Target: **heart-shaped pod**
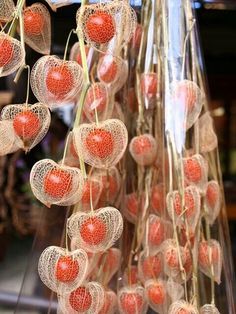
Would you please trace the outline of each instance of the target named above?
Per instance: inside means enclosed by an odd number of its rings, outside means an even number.
[[[67,222],[67,226],[68,234],[70,238],[76,238],[76,243],[77,247],[81,247],[89,252],[97,252],[104,251],[111,247],[120,237],[122,233],[123,229],[123,219],[121,214],[116,208],[112,207],[104,207],[89,213],[81,212],[75,213],[69,218]]]
[[[103,305],[98,314],[114,314],[116,312],[117,308],[117,299],[116,292],[115,294],[112,290],[108,290],[104,292],[106,293],[105,294],[104,301]]]
[[[28,151],[38,144],[44,137],[48,131],[50,124],[51,120],[51,116],[48,107],[41,103],[37,103],[33,105],[19,104],[8,105],[4,107],[1,113],[1,121],[11,121],[13,125],[14,133],[18,140],[18,145],[26,151]]]
[[[70,54],[69,59],[73,61],[76,61],[82,68],[82,58],[80,49],[80,45],[79,42],[76,42],[72,47],[70,51]],[[93,53],[93,49],[87,45],[85,45],[85,53],[87,58],[87,62],[88,68],[90,68],[92,60]]]
[[[139,314],[146,313],[148,305],[147,304],[145,296],[145,291],[143,287],[138,285],[134,285],[132,286],[126,286],[120,289],[117,296],[118,299],[119,313],[124,314]]]
[[[185,226],[185,219],[192,231],[194,231],[196,227],[199,220],[200,214],[201,198],[198,189],[194,186],[189,186],[184,189],[184,195],[182,198],[179,191],[175,191],[167,193],[167,210],[170,217],[179,226]]]
[[[214,130],[213,124],[213,120],[208,111],[202,115],[199,119],[199,141],[200,151],[201,153],[205,153],[209,152],[213,150],[217,147],[218,142],[216,134]]]
[[[62,314],[75,314],[80,313],[93,314],[98,313],[102,307],[104,303],[105,293],[104,289],[100,283],[96,282],[88,282],[78,287],[69,294],[66,294],[59,296],[59,308]]]
[[[146,251],[145,250],[140,253],[138,263],[138,275],[142,283],[144,284],[147,280],[152,279],[157,279],[163,272],[163,264],[162,255],[160,252],[154,255],[148,255]]]
[[[199,312],[197,308],[193,305],[189,303],[184,300],[180,300],[173,303],[172,303],[169,309],[168,314],[199,314]]]
[[[172,108],[175,112],[176,117],[178,117],[178,123],[182,124],[187,130],[195,123],[199,116],[201,111],[204,100],[204,95],[198,85],[192,81],[188,80],[183,80],[181,81],[176,81],[172,83],[171,90],[171,102],[174,108]]]
[[[190,157],[184,158],[183,159],[183,168],[185,179],[186,184],[195,186],[202,192],[204,192],[206,187],[208,175],[208,166],[207,162],[203,157],[203,156],[199,154],[195,154]]]
[[[107,3],[102,3],[86,5],[78,9],[76,17],[77,23],[77,29],[86,42],[93,47],[101,51],[108,51],[112,52],[114,51],[118,52],[125,44],[127,44],[135,31],[136,25],[136,14],[134,10],[127,3],[121,2],[115,2]]]
[[[219,214],[221,206],[221,201],[222,199],[221,194],[220,187],[217,181],[213,180],[212,180],[208,182],[206,187],[205,202],[205,211],[206,217],[209,223],[212,225]]]
[[[25,8],[23,12],[24,28],[24,35],[25,41],[31,48],[40,53],[46,55],[50,54],[51,40],[51,21],[50,14],[46,6],[40,3],[34,3],[34,4]]]
[[[160,183],[152,187],[151,192],[151,199],[150,201],[151,205],[151,209],[154,214],[161,216],[164,214],[166,205],[165,202],[165,189],[163,183]]]
[[[157,143],[154,137],[150,134],[145,134],[134,137],[129,144],[129,150],[131,155],[138,165],[145,166],[149,166],[153,164],[156,159],[157,155]]]
[[[85,180],[83,189],[82,193],[82,197],[80,203],[78,204],[82,211],[87,211],[91,210],[91,201],[92,203],[94,208],[96,208],[102,192],[103,186],[102,182],[96,177],[92,175],[90,177]]]
[[[128,266],[125,270],[123,276],[123,284],[126,285],[134,285],[138,284],[139,279],[138,276],[138,267],[135,265],[131,265],[130,267]]]
[[[145,292],[147,301],[150,307],[155,311],[161,314],[167,313],[169,298],[167,291],[167,286],[166,281],[165,281],[161,279],[151,279],[145,282]]]
[[[46,205],[50,207],[51,204],[59,205],[64,206],[69,206],[77,203],[81,199],[84,183],[82,172],[77,168],[66,166],[60,165],[52,160],[48,159],[44,159],[37,162],[33,167],[30,174],[30,183],[32,191],[36,198]]]
[[[138,218],[143,212],[145,203],[144,194],[140,196],[139,197],[137,192],[135,192],[125,195],[124,200],[124,206],[123,213],[126,219],[130,222],[134,224],[137,222]]]
[[[13,1],[14,0],[2,0],[0,3],[0,21],[7,22],[8,22],[13,19],[13,14],[15,11],[15,5]]]
[[[77,152],[82,158],[86,163],[93,167],[98,168],[103,168],[107,169],[117,164],[123,156],[127,146],[128,138],[128,133],[126,127],[122,121],[115,119],[110,119],[99,123],[82,124],[78,127],[74,129],[74,141]]]
[[[2,120],[4,121],[0,121],[0,136],[1,140],[0,151],[0,156],[3,156],[14,152],[19,149],[18,143],[18,139],[16,138],[14,130],[12,121]]]
[[[169,277],[167,281],[167,282],[166,286],[168,294],[173,302],[177,301],[183,298],[184,296],[184,287],[180,284],[174,281],[173,278]]]
[[[51,108],[60,106],[64,103],[73,102],[76,98],[80,92],[83,84],[83,71],[81,67],[77,62],[73,61],[65,61],[60,59],[56,56],[43,56],[35,63],[32,69],[30,81],[32,90],[36,98],[41,102],[47,104]]]
[[[202,241],[199,243],[198,250],[198,260],[199,268],[207,277],[211,278],[219,284],[220,284],[221,280],[222,262],[222,250],[219,242],[215,240],[211,239],[207,241]]]
[[[203,305],[200,309],[200,314],[220,314],[219,310],[217,309],[215,305],[211,304],[207,304]]]
[[[38,270],[40,278],[45,285],[50,289],[60,295],[63,295],[72,291],[77,287],[82,284],[86,277],[88,270],[88,266],[89,266],[87,253],[83,249],[78,249],[72,252],[60,247],[56,246],[49,246],[44,250],[40,256],[38,264]]]
[[[6,76],[11,74],[13,73],[24,64],[25,60],[25,51],[22,46],[21,42],[10,36],[2,32],[0,34],[0,77]]]

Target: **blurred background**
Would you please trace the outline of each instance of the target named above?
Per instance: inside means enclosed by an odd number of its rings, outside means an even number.
[[[0,313],[13,313],[15,308],[17,313],[48,313],[48,302],[43,297],[39,298],[41,286],[36,286],[37,278],[36,266],[39,253],[46,245],[56,244],[61,237],[60,231],[63,227],[64,221],[67,214],[62,208],[53,207],[49,209],[40,206],[31,194],[28,182],[30,169],[35,162],[45,156],[54,159],[60,159],[62,155],[63,141],[67,132],[71,119],[72,106],[68,105],[62,109],[53,112],[50,131],[42,143],[35,148],[27,155],[20,151],[6,157],[0,157],[0,288]],[[236,0],[220,0],[204,1],[194,1],[198,21],[203,54],[211,101],[210,106],[215,122],[216,130],[218,137],[226,200],[234,260],[236,266]],[[52,43],[52,54],[62,55],[67,37],[71,29],[75,27],[75,14],[80,2],[74,0],[75,4],[59,9],[56,14],[51,11],[53,32]],[[24,101],[25,97],[24,91],[26,77],[21,79],[15,87],[12,76],[7,78],[0,78],[0,106],[10,103],[19,103]],[[27,63],[32,66],[40,56],[27,47]],[[54,312],[55,304],[51,295],[51,312]],[[21,286],[20,303],[16,306]],[[132,4],[139,6],[139,1],[135,0]],[[36,1],[27,1],[27,6]],[[71,45],[77,39],[72,37]],[[31,102],[36,101],[31,94]]]

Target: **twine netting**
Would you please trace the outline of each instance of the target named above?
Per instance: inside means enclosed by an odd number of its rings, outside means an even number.
[[[201,307],[200,312],[200,314],[220,314],[219,310],[214,306],[216,305],[210,304],[205,304],[205,305]]]
[[[102,121],[106,119],[110,118],[113,110],[113,102],[109,102],[108,90],[105,84],[99,83],[93,83],[89,88],[86,95],[83,108],[85,114],[87,118],[90,122],[95,122],[96,118],[95,109],[97,112],[97,117],[99,121]]]
[[[172,83],[171,88],[171,100],[173,108],[176,117],[174,118],[179,124],[179,126],[183,125],[187,130],[194,125],[199,116],[202,109],[202,106],[204,102],[204,95],[200,88],[193,81],[185,80],[180,81],[176,81]]]
[[[103,168],[107,169],[117,164],[123,156],[127,146],[128,139],[128,135],[126,127],[122,121],[115,119],[111,119],[98,123],[82,124],[78,127],[74,129],[74,142],[78,155],[80,155],[86,163],[93,167],[98,168]]]
[[[0,21],[6,22],[10,21],[13,17],[13,13],[15,12],[15,6],[13,0],[1,0],[0,5]]]
[[[93,314],[97,313],[98,314],[104,302],[105,294],[104,290],[100,283],[96,282],[90,282],[82,286],[78,287],[73,291],[69,294],[61,296],[59,296],[59,307],[63,314],[75,314],[80,313]]]
[[[30,183],[32,191],[36,198],[46,205],[50,207],[51,204],[54,204],[64,206],[69,206],[77,203],[81,199],[84,183],[83,176],[80,170],[77,168],[67,166],[59,165],[52,160],[48,159],[44,159],[37,162],[33,167],[30,174]]]
[[[46,134],[49,128],[51,120],[51,116],[48,107],[41,103],[37,103],[33,105],[21,104],[17,104],[9,105],[4,107],[1,113],[1,120],[6,121],[11,121],[13,125],[13,129],[16,136],[18,140],[19,147],[23,148],[26,151],[28,151],[38,144],[42,140]]]
[[[142,166],[149,166],[154,163],[155,160],[157,156],[157,143],[155,139],[152,135],[148,134],[145,134],[134,137],[129,144],[129,150],[131,155],[136,162],[138,164]]]
[[[87,274],[89,264],[87,254],[84,250],[80,249],[70,252],[63,248],[55,246],[49,246],[44,250],[40,256],[38,264],[38,271],[40,278],[45,285],[50,289],[60,295],[63,295],[72,291],[84,282]]]
[[[203,158],[203,156],[199,154],[196,154],[192,156],[187,158],[183,158],[183,168],[185,181],[187,185],[192,185],[197,187],[200,191],[200,192],[204,192],[206,187],[208,175],[208,165],[207,161]]]
[[[25,41],[31,48],[40,53],[46,55],[50,54],[51,40],[51,21],[50,14],[46,6],[40,3],[36,3],[28,7],[23,11],[24,26],[24,35]]]
[[[20,41],[17,40],[4,33],[0,33],[0,77],[6,76],[11,74],[13,73],[24,64],[25,56],[25,51]]]
[[[139,314],[146,313],[147,308],[148,306],[145,297],[145,289],[141,286],[136,285],[132,286],[126,286],[120,289],[117,296],[118,300],[119,312],[122,314]]]
[[[176,282],[171,278],[168,278],[166,286],[168,294],[173,302],[175,302],[183,298],[184,296],[184,287],[180,284]]]
[[[150,201],[151,205],[151,209],[153,213],[160,216],[164,214],[165,208],[166,207],[165,200],[165,189],[163,184],[161,183],[158,184],[152,187],[151,193],[151,197]]]
[[[172,303],[169,309],[168,314],[199,314],[198,309],[193,305],[183,300],[179,300],[181,301],[177,301],[173,303]]]
[[[91,175],[102,183],[102,191],[100,195],[99,205],[100,204],[104,205],[107,204],[114,204],[117,198],[121,185],[121,177],[119,172],[117,168],[115,167],[111,167],[107,170],[103,169],[94,169]]]
[[[97,252],[104,251],[111,247],[120,237],[122,233],[123,229],[123,219],[121,214],[116,208],[112,207],[104,207],[89,213],[79,212],[74,214],[68,219],[67,226],[68,234],[70,238],[76,238],[76,246],[84,249],[89,252]]]
[[[145,292],[147,301],[150,307],[155,311],[159,313],[163,314],[167,312],[169,297],[168,297],[166,281],[159,279],[154,280],[152,279],[145,282]]]
[[[13,126],[12,121],[8,121],[5,120],[1,121],[0,122],[0,136],[1,140],[0,151],[0,156],[3,156],[13,152],[17,150],[18,148],[18,142],[15,136],[15,134]]]
[[[124,206],[123,213],[126,219],[130,222],[134,224],[136,223],[138,218],[143,212],[145,202],[144,195],[138,196],[137,192],[133,192],[133,193],[125,195],[124,200]]]
[[[178,226],[185,226],[186,221],[191,231],[194,231],[198,223],[200,217],[200,213],[201,199],[198,189],[194,186],[189,186],[184,189],[184,194],[182,197],[179,191],[175,191],[167,193],[167,210],[170,217]]]
[[[105,294],[104,301],[103,305],[98,314],[114,314],[116,312],[117,308],[117,297],[115,293],[111,290],[107,290],[109,291],[105,291]]]
[[[139,256],[138,265],[138,276],[143,284],[148,280],[151,279],[155,279],[159,277],[159,276],[163,274],[163,265],[162,254],[158,253],[154,255],[148,255],[146,251],[142,251]]]
[[[133,34],[135,30],[136,24],[136,14],[132,8],[126,3],[119,1],[115,1],[110,3],[103,3],[87,5],[84,6],[77,11],[76,19],[77,21],[77,28],[81,35],[87,43],[96,49],[103,51],[114,51],[118,51],[127,43],[128,43]]]
[[[151,214],[148,219],[148,230],[146,230],[147,236],[147,240],[150,254],[153,255],[157,253],[158,251],[162,250],[162,243],[163,243],[165,239],[171,238],[173,234],[173,231],[172,224],[168,221],[153,214]],[[144,239],[144,245],[148,245],[145,243],[146,239],[146,235]]]
[[[211,239],[207,241],[204,241],[206,240],[200,242],[198,248],[198,261],[199,269],[208,277],[212,279],[219,284],[220,284],[221,280],[222,262],[222,250],[219,242],[215,240]]]
[[[212,180],[207,183],[205,199],[205,214],[208,222],[212,225],[215,221],[219,214],[221,206],[221,202],[222,198],[221,196],[220,187],[217,181],[213,180]]]
[[[83,72],[81,66],[77,62],[73,61],[65,61],[60,59],[56,56],[44,56],[39,59],[32,68],[30,81],[32,90],[36,98],[41,102],[47,104],[51,108],[59,106],[65,103],[72,102],[74,101],[80,92],[83,84]]]
[[[199,141],[200,151],[201,153],[205,153],[209,152],[213,150],[217,147],[218,142],[216,134],[213,127],[213,120],[208,111],[205,113],[200,117],[198,122],[199,126]]]

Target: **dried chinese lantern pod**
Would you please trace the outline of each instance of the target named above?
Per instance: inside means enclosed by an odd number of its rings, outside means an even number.
[[[205,202],[205,215],[210,225],[212,225],[215,221],[219,214],[221,206],[222,199],[221,194],[220,187],[217,181],[213,180],[212,180],[208,182],[206,187]]]
[[[135,31],[130,41],[130,45],[132,49],[134,49],[137,53],[139,50],[140,46],[142,37],[143,29],[142,25],[137,23],[136,26]]]
[[[120,192],[121,182],[121,176],[117,168],[115,167],[111,167],[107,170],[103,169],[94,169],[92,173],[92,177],[93,176],[99,180],[102,184],[102,191],[100,195],[99,204],[114,204],[118,196],[119,190]]]
[[[145,292],[147,301],[150,307],[155,311],[159,313],[167,313],[169,297],[167,291],[167,286],[166,281],[165,281],[161,279],[151,279],[145,282]]]
[[[136,15],[134,11],[128,4],[124,2],[116,1],[117,2],[106,3],[92,4],[81,7],[77,12],[76,18],[77,22],[77,28],[81,35],[88,44],[97,49],[101,51],[118,51],[129,41],[135,30],[136,24]]]
[[[10,22],[8,21],[12,20],[14,11],[15,11],[15,5],[13,1],[14,0],[2,0],[0,3],[0,21],[3,22]]]
[[[74,214],[68,219],[67,226],[68,234],[70,238],[76,238],[76,243],[77,247],[81,247],[89,252],[96,252],[105,251],[111,247],[120,237],[122,233],[123,229],[123,219],[120,213],[116,208],[112,207],[104,207],[89,213],[79,212]]]
[[[70,51],[70,55],[69,59],[73,61],[75,61],[82,67],[83,67],[82,62],[82,58],[80,49],[80,45],[79,42],[76,42],[72,47]],[[85,51],[88,68],[90,68],[91,63],[92,61],[93,49],[87,45],[84,46]]]
[[[83,175],[80,169],[63,165],[58,164],[52,160],[48,159],[43,159],[34,164],[30,174],[30,183],[32,191],[36,198],[46,205],[50,207],[51,204],[54,204],[62,206],[67,206],[75,204],[81,199],[84,183]]]
[[[49,128],[51,120],[51,116],[48,107],[41,103],[37,103],[33,105],[19,104],[9,105],[4,107],[1,113],[1,121],[11,121],[13,125],[13,129],[16,136],[18,140],[18,145],[26,151],[30,150],[42,140],[46,134]]]
[[[199,269],[207,276],[218,283],[219,285],[221,282],[222,262],[222,250],[220,245],[218,241],[211,239],[207,241],[204,241],[206,240],[200,242],[198,248],[198,261]]]
[[[193,126],[200,114],[204,100],[204,96],[203,93],[196,83],[192,81],[186,80],[176,81],[172,82],[171,89],[171,101],[173,109],[179,118],[179,122],[188,129]]]
[[[25,51],[22,46],[21,42],[2,32],[0,34],[0,77],[6,76],[11,74],[13,73],[24,64],[25,58]]]
[[[156,279],[163,274],[163,265],[162,254],[158,253],[154,255],[148,255],[146,251],[142,251],[139,256],[138,265],[138,274],[141,281],[143,283],[150,279]]]
[[[36,98],[40,101],[46,104],[51,108],[63,105],[63,103],[73,102],[77,96],[80,92],[83,84],[83,71],[76,61],[65,61],[60,59],[56,56],[44,56],[39,59],[34,65],[31,72],[31,77],[30,81],[32,90]]]
[[[116,313],[117,307],[117,298],[116,293],[111,290],[107,290],[106,292],[105,290],[105,295],[103,305],[98,314],[112,314]]]
[[[142,73],[141,78],[141,89],[143,97],[149,99],[149,100],[156,97],[158,92],[158,86],[157,73],[153,72],[148,72],[150,73]]]
[[[63,295],[72,291],[77,287],[83,283],[86,277],[89,265],[87,253],[83,249],[78,249],[71,252],[66,249],[60,247],[54,246],[49,246],[41,253],[38,264],[38,270],[40,278],[45,285],[50,289],[60,295]]]
[[[131,265],[130,267],[128,266],[125,270],[123,274],[123,282],[124,286],[126,286],[137,285],[139,281],[138,271],[138,267],[135,265]]]
[[[170,277],[169,277],[167,281],[166,288],[167,288],[167,292],[170,297],[173,303],[183,298],[184,296],[184,287],[180,284],[176,282]]]
[[[74,141],[77,152],[83,159],[86,163],[93,167],[98,168],[103,168],[107,169],[117,164],[123,156],[127,146],[128,139],[128,135],[126,127],[122,121],[115,119],[110,119],[102,122],[87,124],[82,124],[78,127],[74,129]]]
[[[179,300],[181,301],[177,301],[173,303],[172,303],[169,309],[168,314],[199,314],[199,312],[196,306],[187,302],[183,300]]]
[[[200,308],[200,314],[220,314],[219,310],[216,308],[214,304],[206,304]]]
[[[62,313],[67,314],[72,314],[83,313],[90,314],[99,313],[99,312],[103,305],[105,296],[105,291],[101,284],[97,282],[88,282],[78,287],[68,294],[66,294],[59,296],[59,306]]]
[[[105,286],[107,285],[118,270],[120,266],[121,260],[121,253],[120,249],[116,248],[111,248],[102,254],[99,260],[97,267],[98,268],[97,273],[101,274],[101,280]]]
[[[151,205],[151,209],[153,213],[158,215],[160,216],[164,215],[165,210],[166,206],[165,201],[165,189],[163,183],[160,183],[152,187],[151,192],[151,199],[150,201]]]
[[[23,12],[24,32],[24,37],[25,41],[31,48],[40,53],[46,55],[50,54],[51,42],[51,19],[50,14],[46,6],[40,3],[36,3],[32,5],[25,8]]]
[[[124,200],[124,205],[123,214],[126,219],[130,222],[134,224],[135,224],[140,216],[143,212],[145,202],[144,195],[138,195],[137,192],[133,192],[133,193],[125,195]]]
[[[18,139],[16,138],[14,130],[12,121],[2,120],[0,122],[0,136],[1,140],[0,151],[0,156],[3,156],[13,152],[17,150],[20,147],[16,144],[19,144]]]
[[[133,158],[137,163],[138,164],[142,166],[149,166],[153,164],[156,159],[157,155],[157,143],[154,137],[150,134],[145,134],[134,137],[129,144],[129,149],[130,153]]]
[[[91,204],[92,202],[92,206],[96,208],[102,192],[103,186],[102,182],[97,178],[95,176],[91,176],[85,180],[84,183],[82,194],[82,197],[80,202],[79,205],[80,206],[82,211],[87,211],[91,210]]]
[[[213,120],[211,116],[209,111],[208,111],[202,115],[199,119],[198,124],[199,122],[199,141],[200,151],[201,153],[205,153],[209,152],[213,150],[217,147],[218,142],[216,134],[214,130],[213,124]]]
[[[157,252],[162,250],[162,244],[165,240],[166,239],[171,238],[173,234],[173,231],[172,224],[168,221],[153,214],[150,214],[148,218],[148,223],[146,229],[146,234],[144,238],[144,244],[146,240],[149,250],[149,251],[151,255],[155,255]]]
[[[135,286],[126,286],[120,289],[117,296],[118,300],[119,312],[122,314],[139,314],[146,313],[147,307],[147,303],[145,297],[145,291],[143,287],[138,285],[133,285]]]
[[[199,221],[200,215],[201,198],[198,189],[194,186],[189,185],[183,192],[182,196],[179,191],[175,191],[167,193],[167,210],[170,218],[175,222],[177,226],[184,227],[187,221],[188,226],[191,231],[194,231]]]
[[[111,102],[108,94],[109,90],[104,83],[93,83],[89,88],[86,95],[83,107],[83,110],[87,118],[90,122],[95,122],[96,120],[96,114],[99,121],[102,121],[107,119],[110,118],[113,110],[114,102]]]
[[[184,178],[187,185],[192,185],[197,187],[200,191],[200,192],[204,192],[204,191],[206,187],[208,174],[208,166],[207,162],[202,155],[198,154],[195,154],[190,157],[186,158],[183,158],[182,163],[183,161],[183,166]]]
[[[73,141],[73,133],[71,132],[69,132],[66,139],[65,140],[65,144],[67,141],[67,146],[64,159],[63,161],[66,166],[74,167],[79,168],[80,168],[80,162],[79,157],[75,149]],[[59,162],[57,163],[61,164],[62,160],[61,162]]]

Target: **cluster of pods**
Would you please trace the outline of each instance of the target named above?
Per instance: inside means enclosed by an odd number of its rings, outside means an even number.
[[[186,25],[181,75],[177,79],[169,73],[172,68],[168,63],[171,58],[168,50],[171,28],[168,23],[168,4],[164,1],[145,2],[139,17],[126,1],[121,0],[101,2],[97,4],[82,4],[76,15],[78,42],[72,47],[67,61],[67,46],[63,59],[50,54],[51,38],[50,14],[46,6],[39,2],[24,8],[24,1],[19,1],[16,8],[12,0],[5,0],[0,3],[0,20],[7,24],[0,33],[0,76],[6,76],[25,68],[25,43],[44,56],[35,63],[30,74],[29,83],[38,103],[11,104],[4,107],[0,116],[1,155],[9,154],[20,148],[28,152],[44,138],[50,125],[50,110],[69,102],[75,103],[75,122],[65,141],[64,155],[60,161],[45,159],[38,161],[31,170],[30,183],[33,193],[37,199],[48,207],[52,205],[71,206],[73,212],[66,222],[66,247],[49,246],[42,252],[38,265],[39,275],[44,284],[58,295],[58,313],[137,314],[147,313],[150,309],[159,314],[219,314],[215,304],[214,290],[215,282],[220,285],[222,266],[222,249],[220,243],[211,236],[211,230],[222,208],[222,191],[219,181],[214,152],[217,147],[217,140],[213,127],[212,119],[207,109],[204,88],[199,72],[195,73],[198,64],[192,11],[189,0],[183,1],[183,14]],[[208,303],[203,304],[199,294],[200,278],[205,275],[211,284],[211,295]],[[12,37],[12,28],[16,23],[20,41]],[[71,1],[61,1],[60,6],[67,5]],[[47,1],[55,10],[56,4]]]

